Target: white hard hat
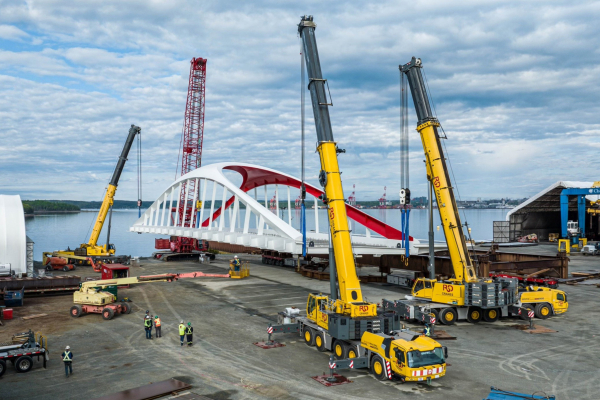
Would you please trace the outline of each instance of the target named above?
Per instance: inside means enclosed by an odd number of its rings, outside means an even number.
[[[237,259],[239,257],[236,255],[233,257]]]
[[[184,321],[182,320],[181,319],[180,324],[184,324]]]
[[[70,346],[66,346],[65,348],[66,350],[70,350]]]

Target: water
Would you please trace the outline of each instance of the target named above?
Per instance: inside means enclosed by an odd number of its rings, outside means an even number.
[[[27,235],[35,242],[34,249],[34,260],[41,260],[43,251],[65,250],[68,246],[73,249],[83,243],[87,242],[97,215],[97,211],[84,211],[76,214],[60,214],[38,215],[26,219]],[[134,256],[149,256],[154,250],[154,237],[167,237],[163,235],[141,234],[129,232],[129,228],[138,218],[138,210],[114,210],[112,218],[111,243],[115,244],[118,254],[126,254]],[[466,219],[470,226],[473,239],[478,240],[491,240],[493,235],[493,226],[492,221],[504,221],[508,210],[504,209],[461,209],[461,218],[464,225]],[[413,209],[410,215],[410,235],[421,240],[426,240],[428,236],[428,210],[422,209]],[[365,209],[364,212],[398,229],[400,228],[401,218],[400,209]],[[436,241],[444,241],[444,235],[440,225],[439,214],[434,209],[434,237]],[[319,232],[326,232],[327,226],[327,215],[325,209],[318,209]],[[316,225],[314,209],[306,209],[307,230],[314,230]],[[301,215],[300,210],[291,209],[292,226],[299,230]],[[357,224],[350,229],[359,234],[365,234],[365,228]],[[106,224],[100,236],[100,243],[106,243]],[[280,210],[280,216],[288,222],[288,215],[287,210]],[[240,209],[240,217],[238,221],[243,224],[245,211]],[[255,228],[255,217],[250,219],[251,228]],[[226,211],[225,216],[228,225],[230,212]],[[440,226],[440,230],[435,229]]]

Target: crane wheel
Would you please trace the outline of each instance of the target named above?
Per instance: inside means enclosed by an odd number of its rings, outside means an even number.
[[[79,305],[75,305],[71,307],[70,311],[70,315],[75,318],[77,318],[81,316],[83,311],[82,308],[83,307]]]
[[[314,334],[314,330],[313,329],[309,327],[305,327],[304,333],[304,337],[305,343],[309,346],[314,346],[315,342]]]
[[[534,310],[534,306],[532,304],[526,303],[521,305],[521,308],[524,309]],[[521,319],[525,320],[529,320],[527,313],[528,312],[521,312],[521,316],[520,314]]]
[[[500,316],[500,311],[499,309],[491,308],[493,309],[489,309],[483,310],[483,317],[484,321],[489,322],[494,322],[498,320]]]
[[[376,379],[382,381],[387,379],[386,369],[385,364],[381,356],[377,355],[373,357],[371,367],[371,371],[373,375],[374,375]]]
[[[47,270],[45,271],[51,271],[53,270],[52,266],[48,264],[45,269]]]
[[[355,347],[349,344],[345,344],[344,349],[344,359],[352,359],[357,357],[357,351]]]
[[[476,323],[480,322],[483,316],[483,312],[481,308],[479,307],[469,307],[467,314],[467,318],[468,322],[472,323]]]
[[[315,344],[318,350],[318,351],[322,352],[327,351],[326,347],[325,346],[325,340],[324,333],[322,332],[317,332],[315,336]]]
[[[440,320],[442,324],[447,325],[451,325],[455,323],[458,317],[456,311],[452,308],[446,308],[441,310],[440,315]]]
[[[113,318],[114,314],[114,312],[112,308],[107,307],[102,310],[102,316],[104,320],[109,320]]]
[[[123,302],[121,305],[121,313],[124,314],[130,314],[131,312],[131,306],[127,303]]]
[[[18,373],[24,373],[30,371],[33,365],[33,359],[29,356],[24,355],[18,358],[15,363],[15,368]]]
[[[338,340],[334,340],[332,348],[333,352],[336,359],[344,359],[345,347],[344,343]]]
[[[549,303],[541,303],[535,306],[535,315],[536,317],[541,319],[545,319],[549,318],[552,314],[552,309]]]

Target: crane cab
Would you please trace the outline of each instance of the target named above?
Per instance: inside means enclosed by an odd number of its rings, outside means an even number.
[[[447,281],[439,282],[433,279],[419,278],[415,282],[412,289],[412,295],[416,297],[439,303],[458,305],[464,305],[464,298],[465,286],[451,281]]]

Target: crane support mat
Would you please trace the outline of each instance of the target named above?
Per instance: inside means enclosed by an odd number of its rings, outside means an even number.
[[[551,333],[555,333],[558,331],[541,326],[533,324],[533,329],[529,329],[529,324],[520,324],[518,325],[513,325],[511,326],[526,333],[533,334]]]
[[[433,332],[430,336],[431,338],[437,340],[455,340],[458,339],[454,336],[452,336],[445,331],[435,329],[434,334]]]
[[[329,380],[327,379],[331,378],[330,374],[325,374],[311,377],[311,378],[327,387],[334,386],[342,385],[343,384],[351,383],[354,382],[345,377],[334,372],[333,376],[334,380]]]
[[[146,385],[131,389],[126,390],[109,395],[96,398],[95,400],[146,400],[159,398],[169,394],[192,388],[190,384],[171,378],[167,380]]]
[[[269,342],[258,342],[252,343],[255,345],[264,349],[269,349],[281,347],[285,347],[285,344],[280,343],[276,341],[271,341]]]

